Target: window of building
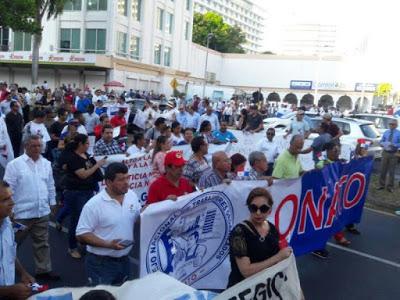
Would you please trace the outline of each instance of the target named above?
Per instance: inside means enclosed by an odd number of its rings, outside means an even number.
[[[9,49],[9,32],[10,32],[9,28],[5,27],[0,27],[0,51],[8,51]]]
[[[127,10],[128,0],[118,0],[118,12],[120,15],[127,16]]]
[[[171,66],[171,48],[169,47],[164,47],[164,65],[167,66]]]
[[[126,56],[127,54],[127,34],[122,32],[117,32],[117,54],[122,56]]]
[[[185,40],[189,40],[190,36],[190,23],[186,21],[185,24]]]
[[[107,10],[107,0],[87,0],[87,10],[98,11]]]
[[[86,29],[85,50],[86,53],[105,53],[106,37],[106,30],[104,29]]]
[[[139,60],[140,58],[140,38],[132,35],[131,37],[130,44],[130,57],[133,59]]]
[[[14,32],[14,46],[13,50],[16,51],[31,51],[32,37],[30,34],[22,32]]]
[[[186,0],[186,10],[190,10],[191,9],[191,5],[192,1],[190,0]]]
[[[63,52],[80,52],[80,29],[68,29],[62,28],[60,31],[60,51]]]
[[[170,13],[167,13],[166,17],[165,28],[165,32],[171,34],[173,33],[174,15]]]
[[[159,64],[160,66],[161,62],[161,45],[159,44],[155,44],[154,51],[154,64]]]
[[[162,31],[164,27],[164,10],[160,8],[157,8],[157,28]]]
[[[64,10],[67,11],[80,11],[81,9],[82,4],[82,0],[69,0],[65,2],[64,6]]]
[[[131,9],[132,18],[137,21],[139,21],[141,20],[141,16],[142,0],[132,0],[132,4]]]

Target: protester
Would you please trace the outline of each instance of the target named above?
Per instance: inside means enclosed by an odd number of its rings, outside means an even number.
[[[154,179],[159,177],[165,173],[165,166],[164,162],[166,154],[170,149],[171,151],[171,143],[168,138],[167,136],[159,136],[156,141],[156,143],[153,151],[152,164],[153,168],[152,173],[152,178]]]
[[[50,138],[51,136],[51,141],[48,142],[46,151],[48,154],[47,156],[52,162],[54,158],[52,153],[53,149],[57,148],[61,137],[61,133],[64,127],[68,125],[67,121],[68,113],[64,108],[60,108],[57,112],[57,119],[51,126],[49,130]]]
[[[207,120],[206,120],[202,122],[199,129],[198,136],[202,136],[207,143],[212,144],[221,144],[223,143],[219,141],[213,136],[212,131],[211,123]]]
[[[278,157],[275,163],[273,172],[272,177],[279,179],[292,179],[300,177],[304,172],[301,165],[298,155],[300,154],[302,149],[304,145],[304,139],[302,135],[294,135],[291,139],[289,149],[283,151]]]
[[[178,121],[174,121],[171,125],[171,132],[172,130],[171,140],[172,146],[175,146],[184,141],[184,139],[181,132],[182,128],[180,123]]]
[[[49,241],[49,227],[50,212],[55,210],[56,201],[55,198],[55,188],[53,174],[50,162],[41,156],[42,141],[40,137],[36,135],[29,135],[24,141],[25,153],[7,164],[4,179],[9,184],[12,191],[15,204],[13,211],[16,222],[23,224],[27,227],[24,231],[17,232],[16,237],[16,241],[20,245],[29,234],[32,239],[36,276],[37,279],[50,280],[59,280],[60,276],[52,271]]]
[[[267,159],[268,163],[268,169],[266,173],[266,176],[271,176],[273,171],[275,161],[279,154],[279,149],[277,144],[274,140],[275,134],[275,129],[273,128],[268,128],[266,132],[266,139],[263,139],[259,142],[257,146],[257,150],[263,152],[265,155]]]
[[[93,195],[94,191],[98,189],[98,185],[97,183],[103,179],[100,169],[106,162],[105,157],[97,162],[87,154],[89,143],[88,136],[79,133],[69,145],[70,154],[66,157],[65,162],[67,175],[65,181],[66,189],[64,195],[64,199],[70,210],[71,216],[68,234],[69,240],[69,247],[68,252],[72,257],[78,259],[82,257],[78,249],[75,234],[76,227],[83,207],[86,203]]]
[[[99,119],[100,123],[94,127],[94,133],[96,140],[96,141],[100,139],[102,135],[102,132],[103,126],[108,125],[110,125],[110,121],[108,115],[106,114],[102,114]]]
[[[333,140],[338,143],[340,143],[339,138],[344,134],[336,124],[332,122],[332,114],[328,113],[325,113],[323,116],[322,123],[324,123],[328,125],[328,128],[326,132],[330,134],[332,136],[332,140]]]
[[[316,165],[316,169],[321,169],[325,166],[339,161],[340,150],[340,146],[336,143],[332,142],[328,142],[324,147],[324,151],[325,149],[327,153],[327,158],[318,162]],[[345,238],[344,233],[341,231],[334,235],[334,237],[337,243],[342,246],[348,246],[352,243],[351,242]],[[329,252],[325,249],[322,249],[314,251],[313,250],[312,254],[320,258],[326,258],[329,256]]]
[[[119,137],[118,137],[120,145],[121,144],[125,144],[127,141],[127,123],[125,117],[126,109],[124,108],[119,108],[118,111],[117,115],[113,116],[110,121],[110,125],[111,124],[113,128],[119,127],[120,129]]]
[[[187,117],[188,113],[185,110],[185,106],[181,104],[178,108],[178,113],[176,115],[176,122],[178,122],[181,126],[182,130],[183,129],[187,128]],[[172,125],[171,126],[172,128]]]
[[[148,197],[146,205],[166,200],[176,200],[180,196],[190,193],[194,191],[194,189],[186,178],[183,177],[183,168],[186,162],[179,151],[171,151],[166,154],[164,162],[165,174],[159,177],[152,183],[150,185],[148,192]]]
[[[81,134],[87,135],[87,133],[86,129],[84,125],[85,125],[85,120],[82,113],[79,111],[75,111],[73,114],[73,119],[78,121],[77,131],[80,135]],[[64,127],[62,131],[62,134],[66,132],[67,131],[67,127]]]
[[[296,118],[291,123],[288,131],[284,136],[284,138],[288,138],[286,137],[291,134],[294,135],[302,135],[305,139],[309,136],[310,132],[310,127],[309,125],[304,119],[305,112],[302,110],[298,110],[296,114]]]
[[[238,142],[237,138],[235,137],[233,133],[227,130],[228,123],[226,121],[222,121],[220,125],[220,129],[213,132],[212,134],[215,139],[221,143],[225,143],[229,142],[230,143],[234,143]]]
[[[3,251],[0,251],[0,299],[25,299],[30,296],[32,289],[28,286],[36,282],[36,281],[23,267],[16,256],[16,248],[14,238],[14,231],[10,218],[14,204],[12,197],[12,192],[8,184],[4,181],[0,180],[0,249]],[[15,283],[15,273],[17,273],[21,283]]]
[[[389,192],[393,193],[394,185],[394,176],[398,158],[395,153],[400,149],[400,130],[397,129],[398,125],[398,121],[396,119],[392,119],[389,122],[390,129],[386,130],[381,139],[380,144],[383,148],[381,167],[378,190],[382,190],[386,187]],[[388,181],[386,180],[388,176]]]
[[[212,158],[212,168],[205,170],[199,180],[198,185],[199,188],[204,189],[214,186],[218,185],[224,182],[230,182],[231,179],[233,179],[233,175],[230,173],[231,167],[231,160],[224,151],[218,151],[213,153]]]
[[[105,107],[103,106],[104,102],[100,99],[99,99],[95,102],[96,104],[95,113],[100,117],[102,115],[106,113],[107,113],[107,107]]]
[[[155,120],[154,127],[150,128],[145,134],[145,138],[149,144],[157,140],[158,137],[162,135],[165,130],[166,126],[166,119],[162,117],[160,117]]]
[[[239,120],[238,121],[236,127],[237,130],[243,130],[247,127],[248,113],[246,109],[241,109],[240,112]]]
[[[260,113],[259,113],[256,105],[251,105],[250,108],[250,112],[247,117],[247,124],[244,130],[250,132],[250,133],[254,133],[262,131],[264,129],[263,120],[263,119]]]
[[[204,171],[210,168],[205,156],[208,152],[208,143],[205,142],[204,137],[198,136],[193,139],[191,143],[191,148],[193,152],[190,158],[186,163],[183,172],[183,176],[188,179],[193,186],[197,184],[200,178]]]
[[[198,128],[197,128],[199,132],[201,126],[204,121],[208,121],[209,122],[211,127],[211,131],[218,130],[219,130],[220,125],[219,122],[217,115],[213,113],[213,109],[212,106],[208,105],[206,109],[206,113],[200,116]]]
[[[239,153],[235,153],[230,157],[231,159],[231,172],[237,176],[240,176],[239,173],[243,173],[244,172],[247,160],[246,157]]]
[[[104,176],[106,188],[88,201],[83,208],[76,231],[77,240],[87,245],[86,264],[86,269],[89,285],[94,286],[101,284],[112,285],[121,284],[125,281],[131,279],[132,274],[130,268],[130,263],[128,255],[132,247],[134,240],[134,228],[136,220],[139,218],[141,206],[135,193],[129,190],[129,178],[128,169],[126,165],[122,163],[113,163],[107,166]]]
[[[188,106],[187,110],[186,121],[186,128],[188,128],[192,129],[193,132],[195,132],[200,124],[199,125],[200,120],[200,116],[199,113],[197,113],[193,107],[194,106]]]
[[[136,133],[134,136],[134,140],[132,145],[126,150],[127,155],[132,155],[142,153],[142,154],[147,152],[147,150],[145,146],[146,142],[146,141],[143,134],[141,133]]]
[[[47,129],[44,124],[45,116],[46,116],[45,112],[37,109],[33,111],[33,117],[34,119],[25,125],[23,132],[23,138],[24,140],[28,137],[32,135],[37,135],[41,137],[43,143],[42,148],[42,153],[46,152],[45,151],[45,147],[48,141],[52,140],[51,139],[48,133]]]
[[[87,112],[83,114],[83,116],[85,120],[85,127],[88,135],[94,135],[94,127],[100,123],[100,119],[99,117],[94,111],[95,108],[93,104],[89,104],[87,108]]]
[[[268,170],[268,162],[266,157],[264,153],[260,151],[254,151],[249,154],[249,163],[251,167],[251,169],[249,172],[249,178],[253,180],[267,179],[270,186],[272,183],[272,179],[266,175],[266,174]]]
[[[330,142],[332,140],[332,136],[327,132],[330,126],[325,123],[321,123],[318,132],[319,132],[319,136],[313,140],[313,141],[310,147],[306,149],[301,151],[300,154],[306,154],[311,152],[312,150],[312,154],[313,160],[315,165],[317,165],[320,160],[326,144]]]
[[[105,125],[102,129],[102,138],[96,142],[95,147],[94,145],[93,151],[95,156],[105,156],[118,154],[122,154],[123,152],[120,146],[117,141],[113,138],[113,127],[110,125]]]
[[[191,144],[192,141],[194,136],[193,131],[191,128],[186,128],[184,131],[183,139],[184,140],[177,144],[180,145],[186,145]]]
[[[257,273],[274,265],[290,256],[293,251],[289,246],[280,250],[279,241],[279,233],[273,224],[265,219],[270,215],[273,204],[273,200],[271,195],[265,188],[254,188],[247,197],[246,204],[250,213],[249,219],[242,222],[236,225],[231,232],[229,239],[231,271],[228,283],[228,288]]]
[[[23,125],[23,117],[21,113],[19,112],[20,108],[19,103],[15,101],[14,101],[10,103],[10,105],[11,111],[6,115],[5,120],[7,126],[7,130],[11,141],[14,153],[15,158],[19,156],[21,148],[22,135]]]

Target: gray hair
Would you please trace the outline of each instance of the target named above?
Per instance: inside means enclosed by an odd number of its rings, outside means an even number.
[[[248,158],[250,166],[253,167],[256,161],[264,160],[265,159],[266,161],[266,157],[264,153],[260,151],[254,151],[249,154],[249,158]]]
[[[297,135],[293,135],[290,141],[290,145],[292,145],[299,139],[304,140],[304,139],[303,135],[299,134],[295,134]]]
[[[41,143],[42,141],[42,137],[38,135],[28,135],[24,137],[23,144],[25,147],[32,141],[40,140]]]

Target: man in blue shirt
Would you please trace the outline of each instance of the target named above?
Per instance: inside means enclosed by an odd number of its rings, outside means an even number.
[[[178,113],[176,115],[176,122],[177,120],[180,124],[182,129],[188,128],[187,127],[187,114],[188,114],[185,110],[185,106],[182,104],[181,104],[178,109]]]
[[[229,131],[227,129],[227,122],[223,121],[220,124],[220,129],[213,132],[213,137],[219,141],[220,142],[224,143],[231,142],[235,143],[238,141],[236,137]]]
[[[395,119],[389,121],[390,128],[384,133],[381,139],[380,144],[383,148],[380,177],[378,190],[384,189],[386,184],[387,173],[389,173],[389,180],[387,186],[388,192],[393,192],[394,184],[395,166],[396,168],[398,157],[397,159],[396,153],[400,148],[400,131],[397,129],[398,125],[398,121]]]
[[[76,106],[77,110],[83,113],[86,113],[88,107],[90,103],[91,105],[91,101],[88,96],[89,95],[86,95],[80,94]]]

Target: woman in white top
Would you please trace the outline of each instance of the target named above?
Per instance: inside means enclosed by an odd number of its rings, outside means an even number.
[[[172,146],[175,146],[184,141],[184,138],[181,132],[181,126],[179,122],[175,121],[174,121],[171,126],[171,132],[172,130],[171,139]]]
[[[142,154],[147,152],[145,145],[146,141],[143,134],[142,133],[138,133],[134,135],[134,142],[127,150],[127,156],[141,153]]]

